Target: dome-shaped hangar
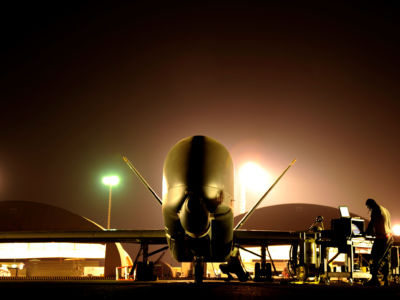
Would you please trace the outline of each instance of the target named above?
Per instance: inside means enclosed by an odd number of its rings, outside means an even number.
[[[119,243],[95,244],[65,243],[1,243],[0,248],[0,268],[10,269],[11,273],[28,276],[75,276],[94,275],[115,276],[115,268],[122,265],[132,265],[132,260]],[[103,231],[102,227],[90,220],[61,208],[41,203],[22,201],[0,201],[0,231],[6,232],[11,231]],[[15,266],[19,266],[21,270],[17,271]]]
[[[327,230],[331,229],[331,220],[334,219],[340,218],[340,213],[338,208],[320,205],[312,204],[294,203],[296,204],[286,204],[263,207],[256,210],[248,219],[240,229],[257,230],[266,230],[289,231],[306,231],[319,215],[324,217],[324,228]],[[236,225],[245,215],[242,214],[235,217],[234,221]],[[353,217],[359,217],[358,215],[351,213],[349,214]]]
[[[41,203],[24,201],[2,201],[0,204],[0,231],[34,231],[49,230],[53,231],[62,230],[78,231],[83,230],[102,230],[99,226],[85,218],[70,212],[64,209],[50,205]]]

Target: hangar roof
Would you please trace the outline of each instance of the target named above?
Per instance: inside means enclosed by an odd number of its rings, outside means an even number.
[[[291,231],[304,231],[308,229],[310,225],[314,222],[317,216],[324,216],[324,226],[328,231],[331,227],[331,220],[334,219],[340,218],[340,213],[338,208],[321,205],[298,203],[294,204],[286,204],[263,207],[258,209],[253,213],[242,227],[241,229],[256,230],[268,230]],[[234,221],[236,225],[245,214],[242,214],[235,217]],[[350,213],[352,217],[359,217],[357,214]]]
[[[42,203],[23,201],[0,201],[0,231],[36,231],[47,230],[51,231],[64,230],[74,231],[93,230],[103,230],[98,225],[88,219],[58,207]]]
[[[42,203],[23,201],[0,201],[0,231],[103,231],[102,227],[94,222],[86,218],[70,212],[64,209],[54,206]],[[105,251],[104,245],[101,250],[104,259],[104,250],[106,253],[106,274],[115,274],[115,266],[123,265],[125,266],[131,264],[131,259],[119,243],[107,244],[109,250]],[[45,242],[35,247],[23,245],[5,245],[19,247],[20,252],[25,252],[25,248],[32,250],[36,247],[41,247],[39,250],[41,256],[45,255],[44,253],[48,246]],[[51,243],[51,250],[56,250],[55,257],[64,257],[65,255],[61,248],[65,250],[66,246],[62,243],[58,243],[58,247],[55,243]],[[71,255],[73,257],[77,256],[82,257],[92,257],[87,255],[88,250],[80,253]],[[20,257],[30,257],[35,254],[29,253],[19,253]],[[15,249],[11,250],[8,248],[2,252],[10,252],[16,254]],[[70,250],[66,256],[71,256]],[[86,250],[89,245],[84,245]],[[93,252],[93,249],[89,249],[89,252]],[[75,244],[74,249],[78,247]]]

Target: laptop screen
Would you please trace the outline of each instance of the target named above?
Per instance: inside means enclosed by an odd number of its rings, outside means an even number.
[[[340,214],[342,218],[349,218],[350,216],[349,210],[347,206],[339,206]]]

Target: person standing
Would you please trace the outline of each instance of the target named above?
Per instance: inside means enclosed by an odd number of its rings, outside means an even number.
[[[367,285],[373,286],[380,285],[378,277],[379,270],[381,271],[384,277],[384,281],[385,285],[388,285],[389,268],[389,254],[391,246],[393,242],[391,227],[390,213],[387,209],[380,205],[373,199],[370,198],[366,200],[366,205],[370,212],[371,218],[365,233],[367,235],[375,236],[375,238],[371,251],[372,264],[370,268],[370,272],[372,276],[371,280],[367,282]]]

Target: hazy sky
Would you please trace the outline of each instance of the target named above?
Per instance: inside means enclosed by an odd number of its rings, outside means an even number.
[[[352,212],[366,216],[365,199],[371,196],[390,210],[393,222],[400,223],[399,146],[399,129],[400,12],[398,4],[370,4],[360,1],[332,6],[309,2],[294,5],[284,1],[237,1],[206,5],[201,2],[158,4],[110,3],[60,4],[23,4],[2,8],[0,174],[0,200],[36,201],[56,205],[106,225],[108,190],[101,183],[101,177],[110,172],[117,172],[123,180],[113,193],[112,228],[163,228],[160,206],[124,164],[119,155],[126,155],[160,194],[163,161],[170,148],[181,138],[198,134],[210,136],[225,145],[232,155],[236,168],[249,159],[260,163],[273,177],[277,177],[295,157],[297,162],[268,197],[263,205],[301,202],[333,206],[348,205]],[[248,200],[253,203],[260,195],[248,192]]]

